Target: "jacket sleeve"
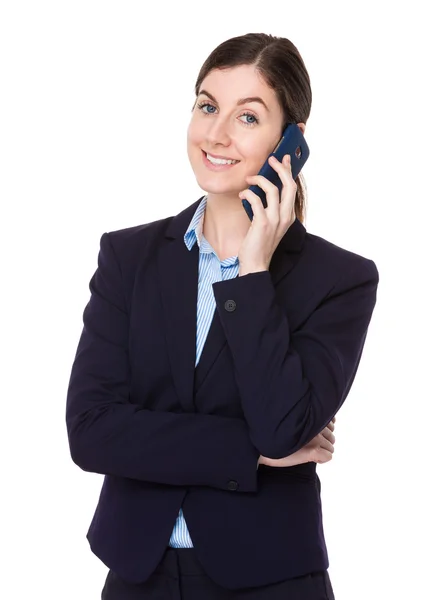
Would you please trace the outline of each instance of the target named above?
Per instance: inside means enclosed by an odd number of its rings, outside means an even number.
[[[299,329],[291,332],[289,320],[277,302],[270,271],[253,273],[234,279],[214,283],[213,288],[218,312],[234,361],[235,375],[244,414],[249,427],[251,439],[262,455],[271,458],[281,458],[296,452],[320,433],[341,407],[350,389],[358,367],[375,303],[379,276],[374,262],[364,258],[357,267],[346,269],[338,283]],[[226,300],[235,300],[235,310],[225,310]]]
[[[129,396],[128,315],[124,298],[121,275],[108,232],[101,236],[97,269],[90,281],[91,297],[83,312],[83,327],[71,371],[66,401],[66,423],[71,456],[74,462],[86,471],[172,485],[200,485],[232,490],[232,480],[237,483],[236,491],[253,492],[257,490],[257,463],[259,454],[250,439],[247,425],[244,420],[196,413],[180,413],[150,411],[132,403]]]

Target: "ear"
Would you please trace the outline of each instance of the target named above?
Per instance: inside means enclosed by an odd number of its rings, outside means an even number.
[[[303,136],[305,133],[306,126],[305,123],[301,122],[302,123],[297,123],[298,127],[301,129]]]

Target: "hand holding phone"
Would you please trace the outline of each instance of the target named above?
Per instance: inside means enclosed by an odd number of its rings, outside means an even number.
[[[297,177],[310,154],[308,146],[300,128],[295,123],[291,123],[285,129],[282,136],[275,149],[268,157],[258,174],[264,177],[278,187],[280,194],[282,189],[282,182],[277,172],[272,168],[268,162],[269,156],[275,156],[280,162],[287,153],[291,158],[291,168],[293,180]],[[267,208],[266,194],[262,188],[256,185],[249,186],[249,189],[259,196],[263,204],[264,208]],[[253,213],[251,205],[248,200],[242,199],[243,206],[251,221],[253,218]]]

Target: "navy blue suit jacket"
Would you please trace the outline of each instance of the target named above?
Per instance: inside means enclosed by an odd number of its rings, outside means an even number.
[[[201,198],[176,216],[101,235],[97,269],[90,281],[91,297],[83,312],[84,325],[72,368],[67,396],[66,422],[72,460],[84,470],[105,475],[100,498],[87,535],[93,552],[109,567],[129,582],[144,582],[154,570],[167,546],[181,506],[198,556],[211,579],[230,589],[268,584],[329,567],[323,531],[319,483],[315,462],[288,468],[256,467],[259,454],[277,459],[297,451],[318,434],[339,410],[351,387],[359,363],[376,298],[378,275],[375,263],[307,232],[298,219],[289,229],[273,255],[270,270],[214,283],[216,310],[200,361],[195,369],[198,249],[187,250],[183,237]]]

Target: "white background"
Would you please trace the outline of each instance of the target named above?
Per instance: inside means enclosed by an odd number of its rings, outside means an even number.
[[[376,261],[381,276],[377,303],[357,378],[336,423],[336,450],[333,462],[319,467],[331,576],[337,600],[430,599],[431,524],[430,463],[431,372],[430,213],[431,65],[430,19],[426,18],[427,2],[242,2],[32,1],[5,0],[0,7],[0,86],[2,317],[1,502],[1,554],[0,597],[6,600],[29,598],[88,600],[99,598],[107,569],[90,551],[85,536],[97,501],[103,476],[81,472],[70,460],[64,418],[68,379],[82,325],[82,312],[89,298],[88,283],[95,269],[101,233],[174,215],[201,196],[186,155],[186,135],[198,69],[215,46],[229,37],[259,31],[289,37],[301,51],[311,78],[314,102],[305,135],[312,153],[303,171],[309,191],[308,231]]]

